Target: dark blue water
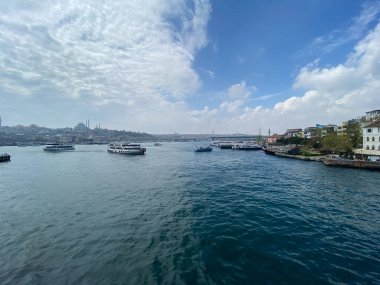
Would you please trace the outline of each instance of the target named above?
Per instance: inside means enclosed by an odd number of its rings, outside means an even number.
[[[216,150],[211,153],[193,153],[192,144],[170,143],[160,147],[149,145],[146,156],[127,156],[106,153],[105,146],[77,146],[76,152],[56,153],[45,153],[38,147],[19,148],[15,147],[0,148],[0,153],[7,152],[13,155],[10,163],[0,163],[0,284],[380,284],[380,173],[351,169],[329,168],[319,163],[291,160],[268,156],[261,152],[247,152],[227,150]]]

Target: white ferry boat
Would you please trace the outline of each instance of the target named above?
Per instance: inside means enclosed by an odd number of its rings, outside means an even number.
[[[126,143],[110,143],[107,150],[108,152],[124,154],[135,155],[144,155],[145,151],[146,153],[146,148],[142,147],[141,146],[140,144]]]
[[[53,144],[47,144],[43,149],[44,151],[55,152],[67,151],[71,151],[75,150],[75,147],[73,145],[67,144],[51,143]]]
[[[255,142],[246,142],[242,143],[239,143],[232,146],[232,149],[237,150],[262,150],[262,147]]]

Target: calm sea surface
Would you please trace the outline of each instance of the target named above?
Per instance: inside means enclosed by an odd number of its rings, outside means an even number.
[[[194,153],[190,143],[168,143],[158,147],[148,143],[146,156],[125,156],[105,152],[106,146],[76,146],[76,152],[44,153],[41,147],[1,147],[0,153],[7,152],[12,155],[12,162],[0,164],[0,284],[323,284],[380,284],[380,173],[353,169],[329,168],[319,163],[284,159],[266,155],[262,152],[248,152],[216,149],[211,153]]]

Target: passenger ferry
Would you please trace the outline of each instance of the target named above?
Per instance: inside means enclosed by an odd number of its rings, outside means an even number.
[[[71,151],[75,150],[75,148],[74,146],[70,144],[65,144],[53,143],[51,144],[47,144],[43,149],[44,151],[53,152]]]
[[[124,154],[135,155],[144,155],[145,151],[146,153],[146,148],[142,147],[141,146],[140,144],[128,143],[110,143],[107,150],[108,152]]]
[[[262,147],[255,142],[246,142],[242,143],[239,143],[232,146],[232,149],[237,150],[262,150]]]

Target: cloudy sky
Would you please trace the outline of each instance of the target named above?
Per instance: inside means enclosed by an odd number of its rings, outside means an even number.
[[[272,1],[228,0],[223,1],[193,0],[40,0],[0,1],[0,114],[4,125],[33,124],[50,127],[71,127],[90,118],[92,128],[98,123],[105,128],[161,133],[239,133],[257,134],[260,128],[264,134],[270,128],[273,132],[282,132],[287,128],[309,127],[317,124],[336,123],[363,115],[367,111],[380,108],[380,1],[334,0],[276,0]]]

